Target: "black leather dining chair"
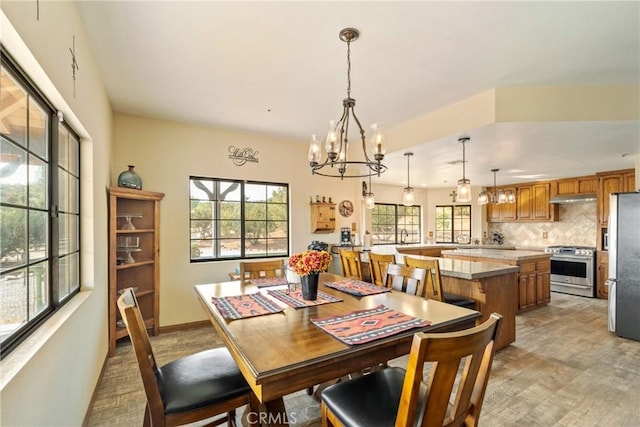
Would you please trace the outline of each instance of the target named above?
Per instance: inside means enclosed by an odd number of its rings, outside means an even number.
[[[227,349],[223,347],[207,350],[178,359],[161,366],[157,365],[147,331],[133,289],[129,288],[123,291],[117,302],[121,316],[127,328],[137,360],[147,400],[144,417],[144,426],[172,426],[190,423],[214,417],[221,414],[227,415],[214,421],[207,425],[217,425],[226,421],[231,425],[235,425],[235,409],[249,403],[251,413],[259,411],[259,403]]]

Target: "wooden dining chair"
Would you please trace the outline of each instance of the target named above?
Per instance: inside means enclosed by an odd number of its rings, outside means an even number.
[[[323,426],[392,426],[407,427],[416,425],[426,427],[476,427],[478,423],[495,351],[495,342],[500,330],[503,317],[495,313],[482,324],[476,327],[457,332],[445,333],[415,333],[406,370],[397,367],[389,368],[326,388],[321,395],[321,414]],[[424,382],[423,371],[425,363],[431,363],[428,379]],[[458,376],[460,365],[464,363],[464,368]]]
[[[250,412],[259,411],[259,403],[229,352],[225,347],[207,350],[178,359],[161,366],[157,365],[147,331],[133,289],[128,287],[117,300],[119,311],[128,331],[137,360],[147,400],[144,416],[144,426],[175,426],[207,419],[223,414],[227,415],[212,421],[209,425],[218,425],[225,422],[235,426],[235,409],[249,403]]]
[[[428,259],[411,257],[407,256],[404,263],[408,266],[423,268],[427,271],[427,276],[425,282],[425,297],[429,299],[433,299],[454,305],[476,310],[476,305],[475,300],[454,293],[444,292],[439,267],[439,263],[437,258]]]
[[[369,262],[371,274],[372,283],[379,286],[384,287],[385,285],[385,277],[387,270],[387,266],[390,264],[395,263],[395,256],[391,254],[381,254],[369,253]]]
[[[339,252],[343,274],[344,277],[353,278],[357,279],[363,281],[362,266],[359,252],[354,250],[340,249]]]
[[[399,264],[388,264],[385,280],[385,286],[392,289],[419,296],[424,297],[424,285],[426,274],[426,270],[421,268],[411,267]]]
[[[284,260],[279,260],[246,262],[240,262],[240,279],[242,284],[244,285],[246,280],[262,278],[284,277],[285,271]]]

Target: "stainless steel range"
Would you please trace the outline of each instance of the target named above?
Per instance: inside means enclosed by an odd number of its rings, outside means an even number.
[[[558,292],[588,297],[595,297],[595,279],[596,275],[595,262],[596,247],[570,246],[551,246],[544,249],[546,253],[551,253],[551,291]]]

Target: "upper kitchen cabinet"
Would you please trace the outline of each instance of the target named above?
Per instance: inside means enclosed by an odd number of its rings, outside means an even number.
[[[487,205],[487,214],[488,222],[516,222],[514,221],[531,222],[556,221],[558,218],[558,207],[554,204],[550,204],[550,182],[541,182],[507,187],[497,187],[497,190],[512,190],[516,195],[516,203],[510,204],[505,203],[497,205],[491,204]]]
[[[600,226],[606,226],[608,222],[609,210],[609,195],[612,193],[634,191],[635,187],[635,169],[627,169],[616,171],[598,173],[597,210],[598,222]]]
[[[555,180],[550,182],[550,193],[551,199],[558,197],[583,196],[584,195],[596,195],[598,184],[598,179],[596,175],[591,175],[589,176],[585,176]]]
[[[538,183],[527,185],[519,185],[517,188],[517,221],[556,221],[558,217],[558,209],[556,204],[550,204],[550,183]]]

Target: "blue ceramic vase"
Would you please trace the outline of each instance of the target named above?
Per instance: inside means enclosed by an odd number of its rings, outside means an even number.
[[[141,178],[134,170],[134,165],[128,165],[128,170],[121,173],[118,177],[118,186],[120,187],[136,189],[141,190],[142,188],[142,182]]]

